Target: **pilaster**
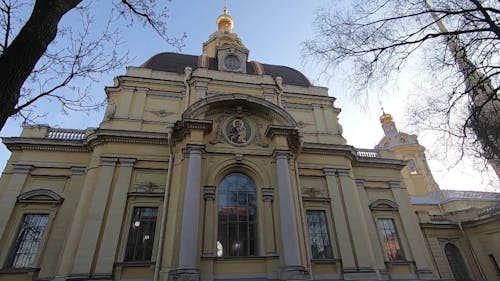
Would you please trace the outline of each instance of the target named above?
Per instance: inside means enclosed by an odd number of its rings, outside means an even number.
[[[99,168],[98,176],[94,191],[88,211],[83,229],[81,234],[81,238],[79,244],[65,245],[69,247],[78,245],[72,272],[78,274],[91,274],[91,268],[98,241],[100,231],[104,218],[104,214],[108,199],[115,170],[115,165],[118,159],[111,157],[101,157],[101,164]]]
[[[264,234],[264,239],[265,255],[276,255],[275,239],[274,220],[274,216],[272,207],[272,203],[274,199],[274,189],[270,188],[262,188],[263,212],[264,222],[263,220]]]
[[[6,190],[0,200],[0,239],[2,239],[8,222],[11,216],[17,201],[17,196],[19,196],[32,168],[34,168],[30,165],[23,165],[13,164],[13,171],[10,179],[7,185]]]
[[[373,261],[373,251],[368,234],[368,230],[366,226],[366,220],[363,214],[363,207],[360,201],[358,192],[350,169],[337,169],[337,173],[339,177],[339,180],[343,195],[344,203],[346,207],[348,222],[350,226],[352,240],[355,252],[355,256],[357,263],[357,271],[363,270],[364,271],[373,269],[372,259]]]
[[[372,263],[374,267],[378,270],[386,271],[385,265],[382,246],[380,243],[378,230],[377,228],[370,209],[366,207],[363,207],[363,212],[366,219],[366,225],[372,248],[373,246],[373,258]],[[367,195],[364,185],[364,180],[360,179],[356,179],[355,182],[358,190],[360,201],[362,206],[369,206],[370,202]]]
[[[214,256],[214,241],[217,239],[214,236],[215,231],[214,227],[216,224],[216,218],[215,220],[216,212],[215,200],[216,196],[216,186],[205,186],[203,192],[205,203],[204,231],[203,256]]]
[[[96,264],[95,273],[98,274],[112,274],[118,243],[117,235],[120,233],[124,214],[126,207],[127,196],[134,166],[136,159],[132,158],[120,158],[119,161],[118,177],[116,183],[112,192],[109,210],[107,213],[107,218],[105,222],[102,238]]]
[[[350,230],[346,219],[347,217],[341,188],[336,174],[336,170],[327,168],[323,170],[326,177],[327,185],[329,193],[332,212],[335,216],[334,221],[336,233],[339,243],[340,258],[342,259],[342,265],[344,270],[356,268],[355,258],[354,257],[353,248],[350,237]]]
[[[425,241],[422,233],[417,223],[418,219],[410,206],[408,193],[402,189],[402,183],[399,181],[388,181],[388,184],[391,189],[396,202],[399,206],[399,211],[405,234],[408,239],[411,252],[412,252],[419,278],[423,280],[430,280],[434,278],[433,273],[429,264],[428,254],[425,245]]]

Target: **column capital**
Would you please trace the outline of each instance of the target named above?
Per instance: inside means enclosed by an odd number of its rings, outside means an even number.
[[[390,180],[386,182],[388,183],[386,184],[388,184],[390,188],[401,188],[402,186],[402,182],[398,180]]]
[[[184,150],[183,152],[185,157],[190,158],[188,157],[192,154],[197,154],[202,155],[205,150],[205,145],[192,144],[188,144]]]
[[[101,156],[101,165],[104,166],[115,166],[115,165],[118,160],[118,158],[114,157],[105,157]]]
[[[29,174],[29,173],[33,167],[32,165],[26,165],[14,164],[13,167],[13,173],[20,174]]]
[[[333,168],[323,168],[323,171],[326,176],[335,176],[336,174],[336,172],[337,170]]]
[[[343,168],[344,169],[337,169],[337,172],[339,176],[348,176],[350,173],[351,169],[347,169]]]
[[[274,198],[274,189],[272,188],[262,188],[262,200],[265,202],[272,202]]]
[[[71,175],[84,175],[86,172],[86,167],[71,167]]]
[[[276,160],[280,159],[284,159],[288,160],[290,158],[291,154],[291,152],[287,150],[275,150],[273,155]]]
[[[208,201],[209,200],[215,200],[216,194],[216,187],[214,186],[204,186],[203,193],[204,199]]]
[[[122,167],[133,167],[133,166],[137,159],[135,158],[119,158],[119,162]]]
[[[364,187],[364,184],[365,180],[363,179],[355,179],[355,182],[357,187],[362,187],[360,188]]]

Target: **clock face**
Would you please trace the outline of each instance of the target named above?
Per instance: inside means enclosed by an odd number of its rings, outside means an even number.
[[[228,55],[224,60],[224,65],[227,69],[232,70],[237,70],[240,68],[241,64],[240,60],[234,55]]]

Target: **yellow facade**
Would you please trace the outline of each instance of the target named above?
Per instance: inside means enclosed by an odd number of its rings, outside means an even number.
[[[376,149],[359,149],[346,144],[337,116],[340,112],[326,88],[311,85],[305,76],[294,69],[248,61],[248,51],[232,29],[232,20],[226,11],[218,19],[218,29],[203,46],[203,53],[199,56],[165,53],[156,55],[139,67],[128,67],[125,75],[115,78],[115,86],[107,88],[108,106],[100,127],[83,130],[57,129],[44,126],[26,126],[21,136],[2,139],[12,153],[0,183],[0,280],[236,280],[464,280],[454,276],[445,251],[456,253],[450,243],[458,247],[471,280],[500,280],[491,259],[500,260],[500,230],[497,205],[500,199],[491,194],[478,201],[464,196],[447,201],[432,178],[425,161],[424,149],[416,142],[416,138],[397,131],[391,118],[381,118],[386,136]],[[434,201],[433,193],[443,195]]]

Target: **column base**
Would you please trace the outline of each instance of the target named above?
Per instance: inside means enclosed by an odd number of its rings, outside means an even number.
[[[305,280],[309,279],[309,275],[303,266],[285,266],[287,267],[282,267],[280,273],[280,280]]]
[[[347,268],[344,268],[343,273],[343,280],[379,280],[379,276],[375,270],[370,268],[355,268],[351,269]]]
[[[174,270],[169,273],[169,278],[167,279],[174,281],[198,281],[200,280],[200,276],[199,269],[197,268],[180,268],[175,270]]]
[[[416,273],[417,273],[419,280],[436,280],[436,276],[434,276],[434,274],[432,270],[426,269],[417,269]]]

